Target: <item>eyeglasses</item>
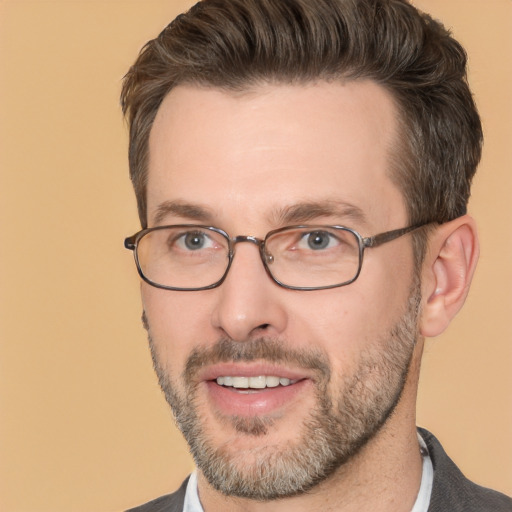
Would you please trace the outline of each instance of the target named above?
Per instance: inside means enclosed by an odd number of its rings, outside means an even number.
[[[188,224],[161,226],[144,229],[125,239],[124,246],[133,251],[136,265],[141,278],[152,286],[170,290],[193,291],[215,288],[223,282],[227,275],[235,254],[235,244],[249,242],[258,246],[261,259],[268,275],[279,285],[285,288],[304,291],[327,289],[347,285],[355,281],[360,273],[365,249],[375,247],[391,241],[428,224],[424,223],[382,233],[369,237],[363,237],[355,230],[341,226],[305,225],[285,227],[271,231],[262,239],[251,236],[230,237],[226,232],[216,227]]]

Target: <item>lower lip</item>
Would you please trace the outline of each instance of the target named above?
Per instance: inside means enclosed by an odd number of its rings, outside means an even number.
[[[205,381],[209,396],[214,405],[224,414],[229,415],[250,417],[250,416],[270,414],[277,412],[290,405],[298,393],[303,393],[311,383],[309,379],[304,379],[288,386],[280,386],[273,388],[267,388],[259,390],[244,389],[240,390],[232,387],[226,387],[218,385],[215,381]]]

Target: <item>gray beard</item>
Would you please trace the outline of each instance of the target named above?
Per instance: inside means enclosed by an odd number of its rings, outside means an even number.
[[[350,459],[380,430],[392,413],[400,399],[407,377],[418,333],[418,321],[420,302],[419,286],[416,282],[410,295],[406,312],[392,329],[363,353],[356,371],[343,377],[343,388],[337,399],[328,389],[331,373],[328,355],[317,350],[299,351],[285,347],[279,340],[264,338],[248,340],[242,343],[223,338],[209,348],[199,347],[191,352],[182,376],[185,393],[180,392],[160,363],[145,315],[143,321],[148,331],[151,354],[160,385],[173,412],[178,426],[188,443],[196,464],[211,486],[225,495],[264,501],[294,496],[306,492],[325,480]],[[278,446],[267,446],[263,440],[258,449],[230,451],[229,443],[216,447],[207,434],[198,411],[194,374],[201,365],[232,361],[248,361],[263,360],[276,363],[292,363],[296,366],[315,372],[316,405],[297,428],[301,430],[299,440],[284,442]],[[265,436],[276,420],[266,417],[230,417],[221,419],[238,432],[251,436]]]

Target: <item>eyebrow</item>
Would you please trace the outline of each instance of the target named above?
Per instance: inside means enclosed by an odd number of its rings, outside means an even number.
[[[365,214],[359,207],[343,201],[326,199],[321,201],[305,201],[275,209],[268,217],[269,223],[273,226],[282,226],[306,223],[324,217],[344,219],[349,219],[358,223],[367,223]],[[164,221],[166,217],[171,216],[179,217],[201,223],[212,224],[215,215],[214,210],[199,204],[189,203],[179,200],[161,202],[157,207],[153,219],[154,225],[158,225]]]
[[[323,217],[346,218],[358,223],[367,223],[365,213],[358,207],[352,204],[342,201],[336,200],[324,200],[322,201],[310,201],[302,202],[281,208],[272,214],[272,220],[277,224],[284,225],[299,224],[308,222]]]
[[[172,201],[165,201],[159,204],[156,209],[153,220],[155,225],[157,225],[164,221],[167,216],[175,216],[184,218],[189,220],[193,220],[202,223],[210,223],[214,216],[213,211],[206,207],[196,204],[183,202],[178,200]]]

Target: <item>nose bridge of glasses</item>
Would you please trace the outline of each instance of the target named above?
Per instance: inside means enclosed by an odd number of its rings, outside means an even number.
[[[252,243],[258,246],[262,260],[263,260],[264,265],[268,264],[273,262],[274,258],[265,248],[265,241],[262,239],[253,236],[239,235],[238,236],[231,238],[232,245],[234,253],[234,246],[239,243],[247,242]]]
[[[253,243],[258,246],[262,245],[263,240],[253,236],[238,235],[238,236],[232,238],[233,245],[244,242],[248,242]]]

